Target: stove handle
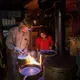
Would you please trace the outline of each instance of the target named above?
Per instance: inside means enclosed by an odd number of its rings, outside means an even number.
[[[26,80],[27,76],[26,76],[22,79],[25,80]]]

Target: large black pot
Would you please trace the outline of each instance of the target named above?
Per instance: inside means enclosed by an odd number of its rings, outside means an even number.
[[[57,56],[53,57],[48,57],[45,59],[43,65],[44,63],[43,68],[44,66],[44,73],[43,71],[44,76],[44,80],[76,80],[77,64],[76,66],[76,57],[74,56]]]
[[[21,79],[22,80],[38,80],[42,75],[42,68],[41,70],[40,66],[36,65],[25,65],[21,67],[20,66],[19,71]],[[31,72],[32,72],[32,73],[31,74]]]

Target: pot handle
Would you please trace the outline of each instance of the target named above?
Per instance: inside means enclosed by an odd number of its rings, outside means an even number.
[[[26,80],[27,76],[26,76],[22,79],[25,80]]]

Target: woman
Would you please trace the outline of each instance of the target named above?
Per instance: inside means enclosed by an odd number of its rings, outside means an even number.
[[[46,56],[42,57],[44,56],[40,56],[40,54],[39,50],[51,50],[53,45],[54,47],[55,45],[54,41],[53,41],[51,36],[48,36],[46,31],[44,29],[40,31],[40,35],[41,36],[37,37],[36,42],[36,47],[38,54],[38,60],[40,63],[40,58],[42,60],[41,64],[42,64],[43,60],[45,57]]]
[[[41,30],[43,31],[40,31],[40,35],[36,40],[36,46],[37,50],[48,50],[52,49],[52,46],[56,46],[55,45],[54,41],[53,41],[51,36],[48,36],[46,31],[45,30]]]

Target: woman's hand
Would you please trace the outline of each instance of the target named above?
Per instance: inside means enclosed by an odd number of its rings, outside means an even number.
[[[49,49],[52,50],[52,47],[50,45]]]

